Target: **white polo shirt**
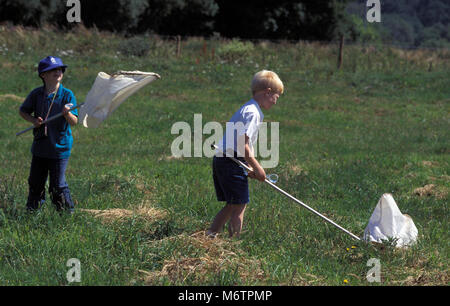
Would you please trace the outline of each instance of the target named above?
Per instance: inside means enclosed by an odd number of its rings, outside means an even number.
[[[219,149],[218,152],[226,152],[232,156],[234,150],[240,158],[245,156],[245,135],[249,136],[249,146],[252,152],[254,153],[253,145],[256,144],[259,129],[264,117],[259,105],[254,99],[252,99],[244,104],[231,118],[226,124],[226,130],[221,142],[218,144]],[[223,151],[225,147],[226,151]]]

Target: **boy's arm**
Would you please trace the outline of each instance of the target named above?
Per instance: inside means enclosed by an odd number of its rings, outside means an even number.
[[[20,107],[19,109],[19,113],[22,118],[29,122],[33,124],[35,128],[37,128],[41,125],[44,120],[40,117],[36,118],[30,114],[35,111],[34,103],[35,105],[35,95],[33,90],[27,97]]]
[[[78,113],[77,109],[75,109],[71,111],[69,111],[70,109],[77,106],[77,102],[75,97],[72,91],[68,90],[68,94],[66,98],[67,99],[62,112],[64,117],[68,123],[72,126],[76,125],[78,122]]]
[[[78,117],[73,114],[69,111],[70,109],[70,107],[66,105],[65,106],[63,112],[63,114],[68,123],[72,126],[76,125],[78,122]]]
[[[41,117],[36,118],[25,112],[21,111],[19,111],[20,116],[27,121],[33,124],[36,128],[40,126],[42,124],[43,120]]]
[[[249,177],[254,178],[258,180],[263,182],[266,178],[266,174],[264,170],[254,156],[249,146],[249,138],[246,134],[245,137],[245,159],[253,171],[249,173]]]

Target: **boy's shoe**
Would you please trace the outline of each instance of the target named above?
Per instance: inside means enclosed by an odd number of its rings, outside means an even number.
[[[212,230],[207,230],[205,233],[206,237],[213,239],[216,238],[216,237],[218,233],[214,232],[210,231]]]
[[[28,201],[26,204],[26,211],[31,213],[37,211],[38,211],[42,208],[45,203],[45,200],[40,200],[36,201]]]
[[[62,216],[63,214],[72,215],[74,214],[75,210],[74,208],[68,207],[65,207],[63,208],[58,209],[57,207],[56,211]]]

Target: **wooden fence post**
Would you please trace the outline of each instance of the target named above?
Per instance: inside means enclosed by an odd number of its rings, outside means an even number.
[[[344,35],[341,35],[340,40],[339,48],[338,63],[337,67],[339,70],[342,66],[343,58],[343,51],[344,39]]]
[[[207,44],[205,40],[204,39],[203,44],[202,50],[203,56],[206,60],[207,56]]]
[[[177,49],[176,54],[178,58],[181,54],[181,36],[179,35],[176,36],[177,44]]]

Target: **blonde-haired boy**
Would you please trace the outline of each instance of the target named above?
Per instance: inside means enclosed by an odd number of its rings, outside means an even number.
[[[284,86],[281,80],[277,74],[275,72],[267,70],[263,70],[258,72],[254,75],[251,84],[252,95],[259,91],[262,91],[268,88],[278,91],[280,95],[284,92]]]
[[[213,178],[218,201],[225,201],[226,205],[218,212],[206,234],[214,237],[229,220],[228,228],[230,237],[234,236],[239,237],[242,227],[245,209],[249,201],[248,177],[263,181],[266,177],[266,173],[254,156],[253,145],[257,142],[258,131],[264,116],[261,109],[268,110],[277,103],[278,98],[284,91],[284,85],[276,73],[272,71],[262,70],[254,75],[251,83],[252,99],[246,103],[231,117],[226,126],[226,132],[213,159]],[[248,173],[230,158],[230,155],[246,163],[253,171]]]

